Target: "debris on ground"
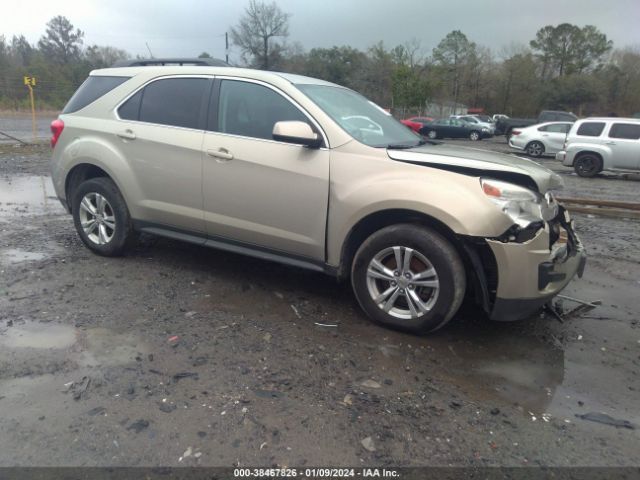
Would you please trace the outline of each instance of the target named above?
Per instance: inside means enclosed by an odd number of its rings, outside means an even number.
[[[372,452],[376,451],[376,448],[373,440],[371,437],[367,437],[360,441],[362,445],[367,451]]]
[[[148,421],[143,419],[140,419],[135,422],[131,424],[127,428],[127,430],[132,430],[136,433],[139,433],[145,429],[149,427],[149,425],[150,425]]]
[[[180,342],[180,337],[176,335],[172,336],[170,336],[167,341],[170,346],[173,347],[177,347]]]
[[[104,407],[98,406],[100,407],[96,407],[88,411],[87,414],[90,416],[94,416],[104,414],[102,413],[106,412],[106,408]]]
[[[164,403],[160,403],[159,406],[160,411],[164,412],[165,413],[170,413],[176,410],[177,406],[174,404]]]
[[[335,324],[326,324],[318,322],[314,322],[315,324],[315,325],[323,327],[336,327],[339,325]]]
[[[67,392],[71,392],[74,400],[80,400],[82,396],[86,393],[91,383],[91,379],[87,376],[83,376],[79,382],[72,381],[64,385],[67,387]]]
[[[182,379],[186,378],[190,378],[192,377],[197,379],[198,377],[198,373],[196,372],[180,372],[173,375],[173,379],[176,383],[177,382]]]
[[[369,379],[364,381],[359,384],[363,387],[368,388],[377,389],[381,388],[381,384],[373,380]]]
[[[576,414],[575,417],[585,420],[600,423],[616,427],[617,428],[625,428],[635,430],[637,426],[626,420],[620,419],[616,419],[606,414],[601,413],[597,412],[591,412],[584,414]]]

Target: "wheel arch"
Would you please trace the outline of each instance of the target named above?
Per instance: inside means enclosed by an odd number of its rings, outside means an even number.
[[[102,168],[92,163],[84,162],[76,165],[69,171],[65,178],[65,184],[64,189],[68,212],[72,214],[72,203],[71,199],[72,193],[77,187],[85,181],[94,178],[105,177],[110,179],[115,182],[109,173]]]

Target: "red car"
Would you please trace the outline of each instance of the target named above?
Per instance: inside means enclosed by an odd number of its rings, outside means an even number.
[[[420,132],[418,131],[427,124],[432,122],[435,119],[431,117],[411,117],[407,119],[400,120],[404,125],[416,132]]]

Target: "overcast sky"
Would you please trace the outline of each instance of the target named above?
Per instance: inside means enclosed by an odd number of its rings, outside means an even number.
[[[613,40],[616,47],[640,45],[640,0],[354,0],[276,0],[282,10],[291,14],[289,42],[300,42],[305,49],[345,45],[363,49],[381,40],[390,48],[413,38],[420,40],[425,55],[450,31],[458,28],[473,41],[499,52],[501,47],[513,44],[527,44],[543,25],[568,22],[581,26],[592,23]],[[44,32],[46,22],[55,15],[64,15],[77,27],[85,31],[85,44],[112,45],[135,54],[147,56],[146,41],[155,56],[196,56],[204,50],[219,58],[224,58],[224,33],[239,20],[248,1],[238,0],[22,0],[2,9],[0,16],[0,34],[10,39],[13,34],[23,34],[34,44]],[[238,54],[232,49],[231,60],[238,59]]]

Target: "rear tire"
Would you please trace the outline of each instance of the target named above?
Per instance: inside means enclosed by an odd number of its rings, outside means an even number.
[[[544,154],[545,150],[544,144],[538,141],[533,141],[528,144],[525,148],[526,153],[530,156],[535,158],[539,158]]]
[[[574,169],[578,175],[582,177],[589,178],[596,176],[600,171],[601,173],[603,167],[602,160],[598,155],[590,153],[586,153],[579,155],[576,159],[574,163]]]
[[[464,266],[456,250],[443,236],[428,228],[411,224],[399,224],[383,228],[370,236],[359,248],[353,260],[351,280],[356,298],[367,315],[375,322],[391,328],[421,334],[434,331],[445,325],[460,308],[466,288],[466,279]]]
[[[84,244],[95,253],[105,256],[119,256],[134,243],[136,239],[130,215],[124,199],[114,182],[105,176],[88,180],[79,185],[72,195],[72,210],[75,228]]]

